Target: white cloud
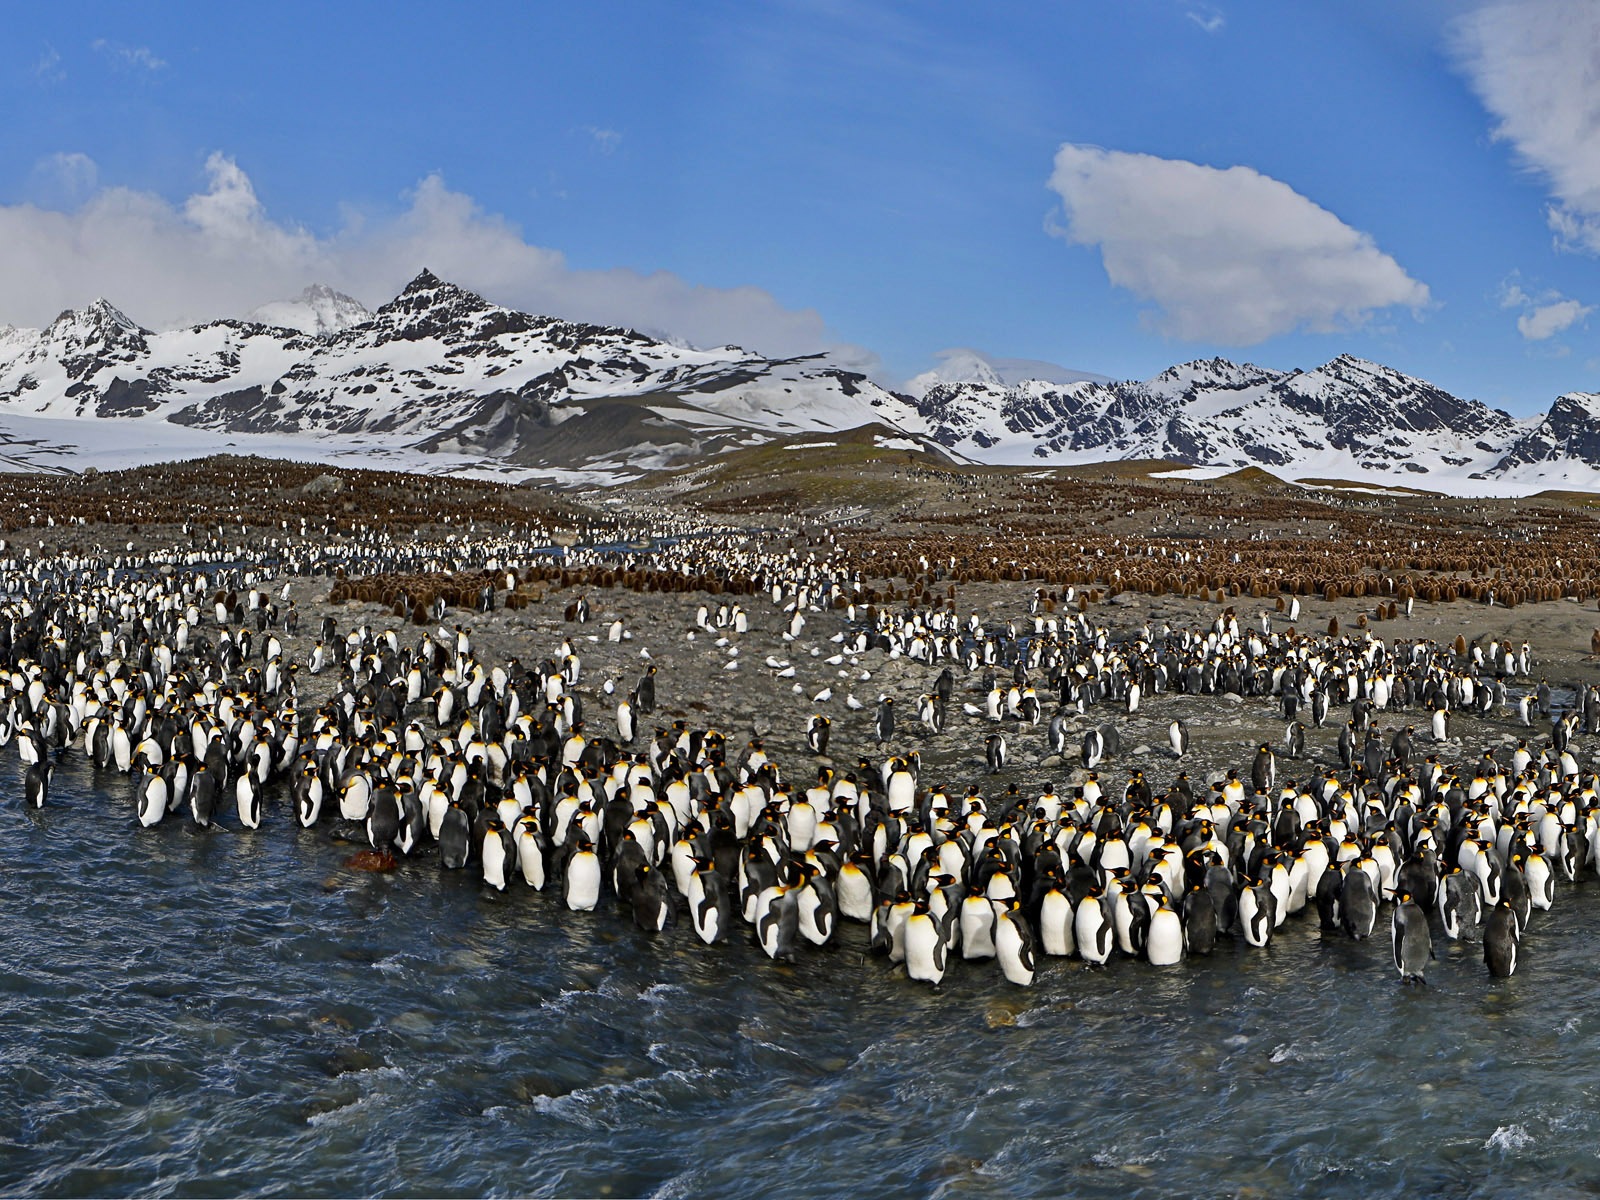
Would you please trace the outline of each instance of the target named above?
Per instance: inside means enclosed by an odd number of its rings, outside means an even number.
[[[1051,229],[1074,244],[1098,246],[1110,282],[1157,306],[1153,321],[1163,332],[1188,340],[1247,346],[1298,328],[1324,333],[1364,323],[1373,312],[1399,304],[1418,309],[1430,303],[1428,288],[1412,278],[1366,234],[1352,228],[1287,185],[1247,167],[1214,168],[1190,162],[1069,144],[1058,150],[1049,186],[1061,196],[1066,224]]]
[[[619,131],[592,126],[585,126],[585,132],[589,134],[600,153],[610,156],[614,152],[620,143],[623,136]]]
[[[61,67],[61,56],[55,48],[47,45],[33,68],[33,78],[40,83],[49,84],[59,83],[66,78],[65,69]]]
[[[1203,3],[1187,3],[1185,9],[1185,15],[1207,34],[1215,34],[1221,31],[1226,23],[1224,15],[1221,10],[1212,5]]]
[[[0,324],[43,325],[64,309],[104,296],[145,326],[164,328],[244,313],[266,302],[295,295],[311,282],[324,282],[375,306],[389,300],[423,266],[500,304],[575,319],[626,325],[704,345],[732,342],[771,355],[783,356],[828,351],[838,360],[864,370],[878,365],[867,351],[838,342],[814,309],[786,309],[770,293],[755,287],[717,288],[695,285],[667,271],[573,270],[558,251],[532,244],[505,218],[483,211],[471,197],[451,190],[437,174],[420,181],[398,214],[352,214],[342,229],[325,237],[267,214],[244,170],[220,152],[206,162],[207,186],[176,205],[152,193],[102,186],[71,212],[34,204],[0,205]],[[92,161],[68,154],[74,168],[87,177]]]
[[[90,48],[103,56],[115,65],[124,68],[133,68],[151,72],[162,70],[168,65],[164,60],[158,57],[146,46],[132,46],[102,38],[93,40]]]
[[[1500,306],[1504,309],[1522,309],[1522,314],[1516,320],[1517,330],[1526,341],[1544,341],[1567,330],[1594,311],[1594,305],[1586,306],[1553,290],[1534,296],[1525,291],[1513,277],[1503,284],[1500,295]]]
[[[40,202],[49,206],[66,208],[75,207],[92,195],[98,184],[98,168],[90,156],[77,152],[58,152],[38,161],[30,173],[28,183],[28,194]]]
[[[130,46],[100,38],[91,43],[91,49],[106,56],[117,65],[154,72],[164,69],[167,65],[166,61],[156,56],[147,46]]]
[[[1593,311],[1593,306],[1584,306],[1572,298],[1537,307],[1517,319],[1518,332],[1527,340],[1543,340],[1564,331]]]
[[[1510,142],[1525,165],[1544,178],[1555,201],[1546,214],[1559,245],[1600,253],[1600,51],[1600,6],[1589,0],[1495,0],[1469,13],[1455,26],[1457,54],[1485,108],[1495,117],[1494,138]]]

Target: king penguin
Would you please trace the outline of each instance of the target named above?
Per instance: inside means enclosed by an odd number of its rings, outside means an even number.
[[[1021,909],[1018,901],[1013,897],[1004,909],[997,912],[994,939],[996,954],[1005,978],[1017,986],[1032,986],[1035,976],[1035,951],[1033,931]]]
[[[1517,920],[1509,901],[1502,900],[1492,909],[1485,927],[1484,940],[1484,959],[1490,974],[1495,977],[1509,977],[1515,973],[1518,948]]]
[[[1397,896],[1392,916],[1392,936],[1395,965],[1401,975],[1403,983],[1423,983],[1426,964],[1433,954],[1427,916],[1408,891],[1400,891]]]

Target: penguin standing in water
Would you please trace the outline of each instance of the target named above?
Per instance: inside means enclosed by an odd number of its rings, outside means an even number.
[[[1101,890],[1095,887],[1078,904],[1074,919],[1074,930],[1076,945],[1081,956],[1092,965],[1104,965],[1110,957],[1114,936],[1112,922],[1106,911]]]
[[[1275,923],[1275,901],[1268,882],[1263,881],[1244,887],[1239,892],[1239,916],[1240,928],[1248,945],[1263,949],[1269,945]]]
[[[466,810],[459,802],[451,801],[443,816],[438,833],[441,866],[447,869],[459,869],[465,866],[468,860],[471,834],[471,821]]]
[[[188,798],[192,823],[199,828],[209,828],[215,818],[216,806],[216,776],[211,773],[204,763],[197,763],[188,786]]]
[[[253,773],[248,771],[242,771],[236,781],[235,796],[238,813],[242,826],[253,830],[259,829],[262,817],[262,790]]]
[[[503,892],[506,888],[511,867],[517,860],[513,837],[500,820],[497,813],[490,811],[485,825],[482,843],[481,870],[483,881],[495,890]],[[389,794],[386,788],[379,793],[380,797]]]
[[[1032,986],[1035,976],[1035,951],[1033,931],[1020,907],[1020,903],[1014,896],[1005,908],[997,912],[994,934],[995,951],[1003,973],[1008,981],[1019,986]]]
[[[1424,973],[1427,962],[1433,955],[1430,932],[1426,912],[1414,901],[1410,891],[1402,891],[1397,895],[1392,917],[1392,936],[1394,961],[1404,983],[1424,983]]]
[[[1491,976],[1502,978],[1512,976],[1516,968],[1519,936],[1516,916],[1509,901],[1501,900],[1491,912],[1484,931],[1484,959]]]
[[[1182,960],[1185,948],[1185,937],[1181,917],[1164,894],[1151,917],[1146,943],[1146,957],[1153,966],[1168,966],[1177,964]]]
[[[1169,726],[1169,741],[1175,758],[1181,759],[1188,750],[1190,741],[1189,729],[1186,723],[1180,719],[1174,719]]]
[[[725,939],[732,924],[732,907],[726,883],[722,876],[702,859],[702,864],[690,878],[687,894],[691,922],[698,938],[705,944],[714,944]]]
[[[24,794],[26,806],[35,809],[44,807],[48,798],[48,791],[53,768],[47,757],[27,765],[24,782]]]
[[[563,872],[563,896],[566,907],[572,911],[593,911],[598,904],[601,888],[602,874],[600,860],[592,845],[586,840],[576,845],[567,860]]]
[[[672,923],[674,912],[672,900],[668,890],[667,877],[664,872],[645,865],[638,871],[631,897],[632,914],[636,926],[645,932],[654,933],[662,931]]]
[[[297,821],[302,828],[313,828],[320,819],[324,790],[314,762],[308,761],[291,785],[291,797],[294,803]],[[203,765],[198,768],[195,783],[191,785],[191,797],[198,782],[198,772],[204,771]]]
[[[1355,863],[1351,863],[1345,873],[1338,900],[1339,917],[1348,935],[1357,940],[1363,940],[1371,935],[1376,922],[1378,899],[1375,886],[1368,874]]]
[[[799,924],[798,911],[798,898],[793,887],[780,883],[763,890],[756,900],[754,925],[757,944],[768,957],[780,962],[794,963]]]
[[[941,983],[947,964],[947,949],[939,924],[929,911],[925,903],[918,903],[907,919],[904,935],[906,955],[905,959],[908,976],[912,979],[937,986]]]

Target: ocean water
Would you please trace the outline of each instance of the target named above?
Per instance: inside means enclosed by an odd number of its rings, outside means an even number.
[[[867,1196],[1593,1196],[1598,1181],[1600,884],[1559,885],[1555,910],[1535,915],[1513,980],[1489,979],[1478,942],[1438,943],[1427,987],[1403,987],[1393,967],[1384,912],[1376,939],[1359,944],[1293,917],[1266,952],[1224,942],[1215,955],[1163,971],[1125,960],[1101,969],[1047,959],[1033,989],[1009,986],[993,964],[958,964],[936,993],[867,954],[862,930],[788,968],[770,963],[746,939],[704,948],[684,923],[652,939],[609,909],[581,915],[521,886],[500,896],[427,856],[383,877],[344,868],[355,846],[295,828],[280,796],[260,831],[194,831],[181,819],[140,831],[126,780],[66,758],[45,811],[22,810],[20,768],[8,753],[0,770],[0,920],[6,952],[0,967],[0,1192],[47,1195],[440,1194]]]

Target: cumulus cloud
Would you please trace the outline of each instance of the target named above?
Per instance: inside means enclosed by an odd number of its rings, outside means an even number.
[[[1052,222],[1052,230],[1074,244],[1098,247],[1110,282],[1155,305],[1152,321],[1164,332],[1184,339],[1245,346],[1297,329],[1328,332],[1361,324],[1375,311],[1398,305],[1419,308],[1429,303],[1429,290],[1378,249],[1370,236],[1354,229],[1285,184],[1244,166],[1219,169],[1185,161],[1066,143],[1058,151],[1049,185],[1062,198],[1065,223]]]
[[[1524,165],[1544,179],[1555,202],[1547,208],[1547,218],[1560,246],[1600,253],[1600,55],[1600,7],[1587,0],[1496,0],[1471,11],[1454,27],[1458,57],[1481,101],[1495,119],[1494,138],[1511,143]]]
[[[310,282],[328,283],[374,307],[392,298],[422,266],[499,304],[565,317],[628,326],[702,345],[734,343],[775,357],[827,351],[838,361],[867,371],[878,364],[867,351],[838,342],[815,310],[786,308],[762,288],[705,288],[666,272],[572,269],[560,252],[530,243],[516,226],[430,174],[410,192],[398,214],[355,216],[336,233],[323,236],[267,213],[247,173],[220,152],[207,160],[207,186],[176,205],[150,192],[101,186],[70,212],[35,203],[0,207],[0,323],[36,326],[102,295],[147,327],[166,328],[244,313],[269,301],[296,295]],[[94,165],[82,156],[62,156],[83,179]]]
[[[1594,311],[1594,305],[1587,306],[1552,289],[1532,296],[1513,280],[1508,280],[1501,288],[1501,308],[1522,310],[1515,324],[1522,337],[1529,341],[1544,341],[1567,330]]]

